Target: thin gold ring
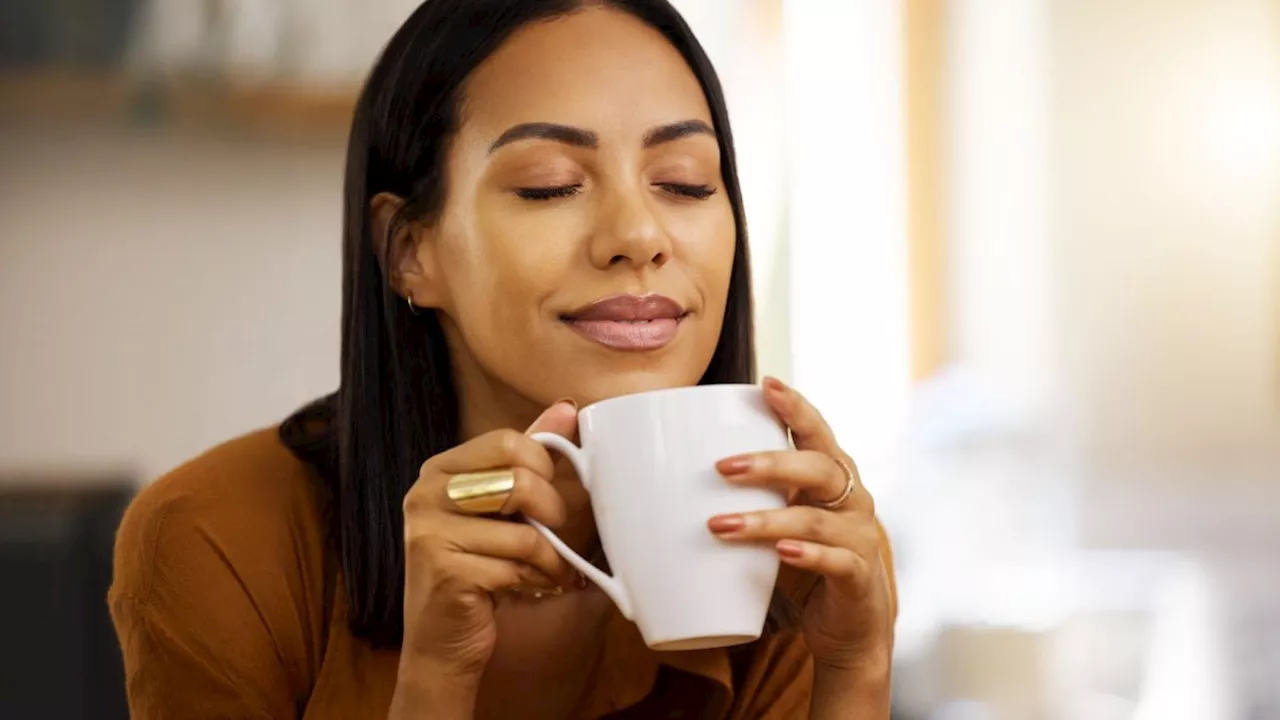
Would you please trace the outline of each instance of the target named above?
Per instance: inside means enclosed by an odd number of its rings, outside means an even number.
[[[461,473],[451,476],[447,485],[447,495],[463,513],[477,515],[497,513],[502,509],[512,495],[515,484],[514,470],[507,468],[475,472]]]
[[[833,500],[825,502],[817,502],[814,506],[828,510],[835,510],[841,508],[848,500],[851,496],[857,484],[857,477],[855,472],[849,464],[840,458],[834,456],[832,459],[844,470],[847,480],[845,487],[840,495]]]

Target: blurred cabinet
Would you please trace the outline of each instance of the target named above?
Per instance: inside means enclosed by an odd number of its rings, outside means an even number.
[[[55,720],[123,720],[128,717],[121,658],[105,599],[111,580],[114,533],[134,488],[133,482],[95,482],[85,485],[55,479],[0,479],[0,602],[0,718]]]
[[[52,66],[93,70],[116,67],[124,58],[130,41],[131,30],[141,0],[5,0],[0,6],[0,71],[11,71]]]

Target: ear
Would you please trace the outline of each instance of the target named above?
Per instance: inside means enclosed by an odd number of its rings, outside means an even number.
[[[374,252],[395,292],[405,298],[412,298],[414,305],[423,308],[439,307],[441,298],[436,276],[431,230],[418,223],[402,222],[394,230],[394,236],[388,237],[398,215],[404,206],[404,200],[396,195],[384,192],[376,195],[370,202],[370,219]]]

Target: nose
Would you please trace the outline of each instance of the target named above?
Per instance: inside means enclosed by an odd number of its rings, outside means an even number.
[[[648,266],[655,268],[661,267],[672,257],[671,241],[662,224],[649,205],[643,190],[628,188],[614,192],[601,211],[596,232],[592,241],[591,256],[593,264],[602,269],[623,265],[628,265],[638,270]]]

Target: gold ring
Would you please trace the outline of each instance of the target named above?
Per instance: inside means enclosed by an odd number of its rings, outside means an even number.
[[[840,508],[847,502],[856,486],[857,482],[857,475],[851,466],[843,460],[837,457],[831,458],[844,470],[847,480],[845,487],[840,496],[831,501],[814,503],[817,507],[828,510],[835,510]]]
[[[447,486],[448,497],[455,503],[462,512],[475,515],[490,514],[499,512],[511,496],[515,485],[514,471],[510,468],[476,472],[455,474],[450,479]]]

